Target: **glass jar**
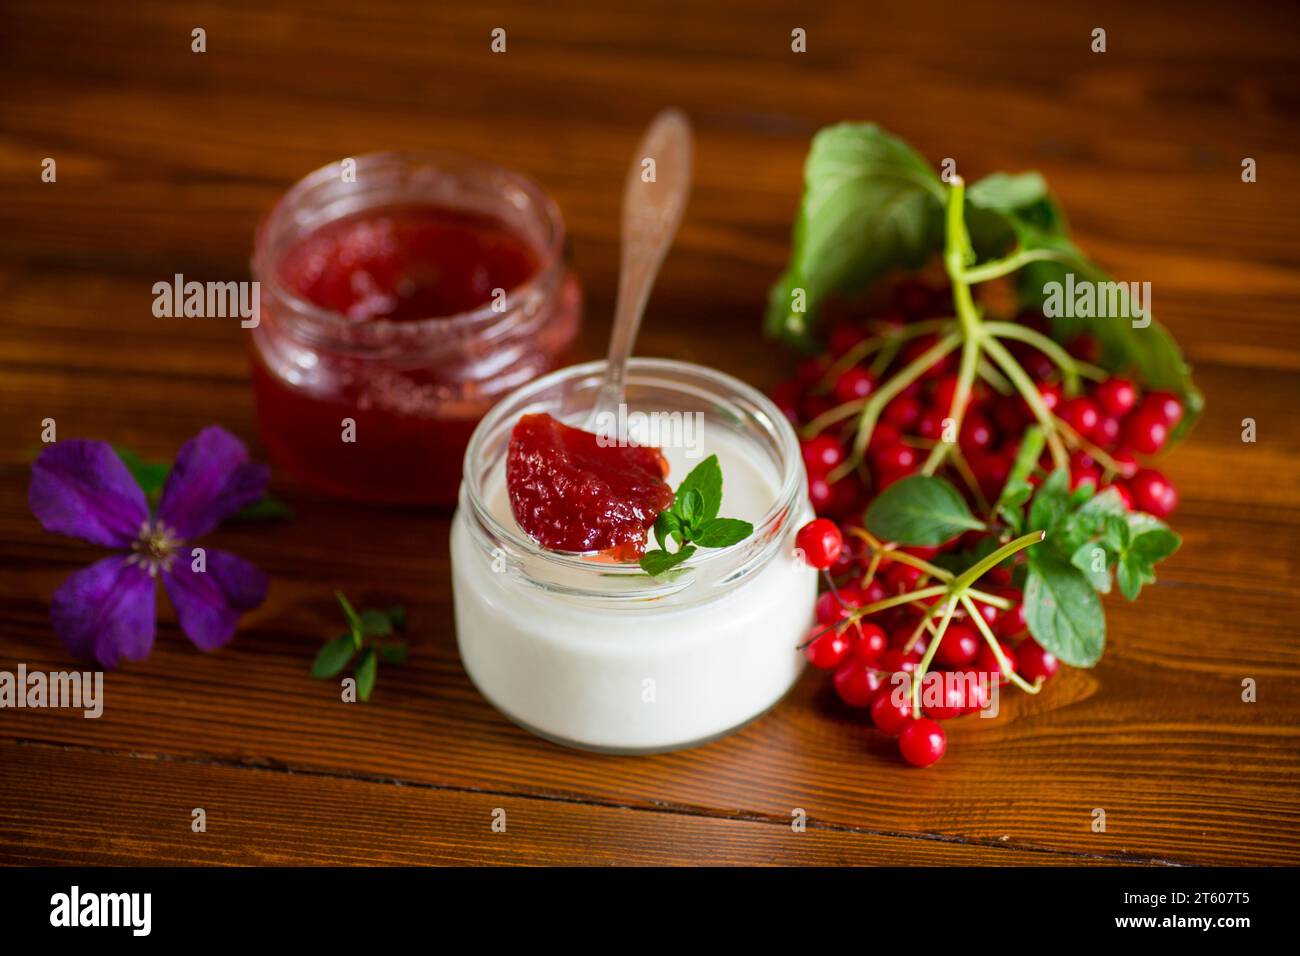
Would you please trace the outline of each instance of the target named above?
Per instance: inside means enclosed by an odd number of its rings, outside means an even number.
[[[634,564],[611,564],[545,550],[521,531],[513,520],[504,483],[504,462],[513,426],[524,412],[547,412],[566,424],[582,426],[601,386],[605,362],[586,363],[553,373],[504,398],[478,425],[465,456],[463,482],[450,536],[457,640],[463,664],[479,691],[508,717],[536,734],[569,746],[616,753],[650,753],[692,746],[722,737],[762,715],[782,697],[800,674],[805,659],[797,649],[812,620],[817,574],[794,555],[794,532],[812,516],[798,441],[788,421],[764,395],[728,375],[684,362],[634,358],[629,365],[625,400],[629,419],[638,412],[700,414],[703,454],[719,453],[724,477],[722,515],[738,514],[728,489],[755,502],[770,501],[750,538],[731,548],[698,551],[670,581],[649,577]],[[762,491],[762,498],[745,490],[741,477]],[[669,473],[674,486],[683,475]]]
[[[491,164],[452,155],[383,153],[333,163],[305,177],[285,194],[257,230],[251,271],[261,286],[261,316],[251,335],[252,373],[260,432],[273,461],[304,483],[331,495],[364,501],[408,505],[449,505],[455,503],[464,451],[475,424],[500,396],[563,364],[580,324],[581,294],[565,260],[565,226],[555,203],[527,178]],[[492,290],[491,298],[476,307],[446,315],[357,318],[308,298],[284,264],[291,255],[318,278],[322,268],[301,250],[327,227],[363,229],[396,216],[425,212],[492,224],[527,253],[536,268],[514,288]],[[393,226],[376,241],[400,243],[403,233]],[[464,262],[453,261],[442,275],[465,274]],[[438,262],[426,264],[437,275]]]

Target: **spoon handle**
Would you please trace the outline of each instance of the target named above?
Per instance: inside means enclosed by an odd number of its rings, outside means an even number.
[[[655,116],[638,146],[626,178],[623,197],[620,277],[608,356],[608,365],[599,405],[615,405],[622,400],[627,360],[632,350],[655,277],[680,224],[689,195],[692,175],[693,139],[690,125],[684,114],[670,107]]]

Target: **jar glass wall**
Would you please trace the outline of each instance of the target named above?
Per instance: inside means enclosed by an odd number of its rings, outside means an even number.
[[[460,502],[452,527],[453,588],[458,639],[463,665],[482,694],[514,721],[541,735],[571,746],[625,753],[653,752],[690,746],[723,736],[763,714],[783,696],[803,669],[797,646],[812,620],[816,573],[794,557],[793,533],[812,516],[798,443],[790,424],[765,396],[731,377],[699,366],[666,360],[633,359],[628,367],[626,413],[700,415],[702,454],[717,453],[724,466],[723,515],[730,515],[728,494],[764,501],[752,537],[731,548],[698,551],[669,581],[649,577],[634,564],[610,564],[542,549],[514,525],[504,484],[504,463],[512,428],[523,413],[547,412],[566,424],[582,426],[601,386],[603,361],[560,370],[508,396],[480,423],[466,452]]]
[[[497,166],[451,155],[387,153],[364,156],[329,165],[304,178],[279,201],[257,232],[251,270],[261,285],[261,323],[252,331],[252,373],[261,437],[275,462],[303,483],[329,494],[364,501],[418,505],[453,505],[461,476],[460,462],[475,424],[502,395],[563,364],[580,326],[581,294],[564,258],[565,228],[557,206],[530,180]],[[448,314],[423,314],[420,290],[410,291],[416,268],[422,278],[451,291],[436,300],[453,304],[487,293],[486,302]],[[498,261],[475,262],[473,253],[502,260],[508,254],[526,258],[529,268],[511,288],[490,289]],[[385,297],[409,296],[401,319],[384,317]],[[349,310],[324,298],[334,278]],[[384,269],[394,262],[395,288],[382,288]],[[468,252],[462,234],[478,243]],[[356,268],[356,259],[365,257],[366,271]],[[320,236],[330,237],[322,254]],[[379,313],[366,312],[378,300]],[[329,270],[352,270],[334,277]]]

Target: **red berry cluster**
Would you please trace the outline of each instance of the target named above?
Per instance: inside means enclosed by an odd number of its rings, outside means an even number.
[[[843,321],[830,332],[828,353],[801,362],[794,377],[777,385],[772,397],[804,435],[802,448],[814,510],[838,518],[860,513],[875,492],[920,469],[928,448],[942,439],[957,385],[956,354],[951,352],[890,400],[872,430],[863,467],[838,476],[850,453],[857,418],[835,412],[870,396],[893,371],[923,354],[936,343],[934,332],[903,338],[891,360],[880,368],[889,351],[868,347],[870,338],[897,335],[934,314],[948,293],[909,280],[895,288],[895,310],[867,324]],[[1158,470],[1142,466],[1136,456],[1159,453],[1184,413],[1180,400],[1170,392],[1152,391],[1143,396],[1132,381],[1117,376],[1103,378],[1075,396],[1067,396],[1059,365],[1031,344],[1015,342],[1010,350],[1033,380],[1045,406],[1054,416],[1071,451],[1069,462],[1072,488],[1088,482],[1097,488],[1113,485],[1128,506],[1162,518],[1173,512],[1178,500],[1175,486]],[[979,380],[974,385],[955,441],[981,494],[995,499],[1014,461],[1026,427],[1035,420],[1025,400],[1015,393],[1003,395]],[[1084,334],[1065,347],[1086,369],[1099,350],[1095,339]],[[1019,323],[1037,332],[1046,332],[1042,317],[1029,313],[1018,316]]]
[[[818,596],[815,623],[807,634],[804,652],[814,667],[833,672],[833,684],[840,699],[851,708],[869,708],[874,726],[900,740],[900,752],[909,763],[923,767],[940,759],[946,747],[946,736],[939,722],[981,710],[987,701],[960,689],[983,686],[979,675],[1000,675],[1000,684],[1010,680],[979,628],[962,610],[956,611],[933,658],[938,667],[926,677],[943,683],[943,703],[923,705],[924,718],[914,719],[910,705],[897,703],[893,674],[915,672],[929,646],[930,635],[922,623],[927,604],[922,599],[866,615],[862,609],[931,584],[927,572],[905,561],[911,556],[922,564],[940,552],[940,548],[906,548],[891,552],[872,549],[861,529],[854,528],[847,544],[835,522],[819,517],[801,528],[795,540],[806,562],[844,580]],[[982,581],[999,604],[976,600],[981,617],[998,639],[1009,668],[1030,684],[1048,680],[1059,671],[1059,662],[1027,635],[1021,592],[1011,586],[1010,574],[1003,568],[994,568]],[[946,681],[947,672],[963,679]]]
[[[813,666],[832,672],[837,695],[851,708],[869,708],[874,725],[897,738],[904,760],[921,767],[938,761],[947,747],[941,722],[981,709],[984,701],[943,697],[940,704],[924,705],[921,719],[894,694],[893,674],[917,670],[932,638],[934,597],[863,610],[936,583],[931,560],[944,551],[974,547],[983,533],[971,532],[935,548],[900,548],[876,542],[860,523],[872,496],[901,478],[919,472],[930,447],[953,436],[942,435],[958,386],[955,352],[934,363],[886,404],[872,430],[860,468],[848,466],[858,423],[853,411],[899,368],[924,355],[937,341],[929,331],[907,335],[940,311],[949,293],[909,280],[894,288],[894,311],[870,323],[842,322],[829,334],[829,352],[801,363],[794,378],[776,386],[773,399],[803,434],[802,449],[813,507],[821,517],[801,528],[795,541],[809,564],[825,571],[832,586],[818,598],[815,623],[803,648]],[[1133,381],[1096,370],[1097,342],[1087,335],[1068,343],[1066,352],[1093,376],[1091,385],[1068,397],[1060,363],[1026,342],[1011,342],[1010,351],[1032,379],[1069,452],[1070,486],[1114,487],[1127,507],[1164,518],[1177,506],[1177,490],[1160,472],[1140,464],[1137,456],[1159,453],[1184,413],[1178,397],[1166,392],[1141,393]],[[954,613],[930,662],[938,668],[926,677],[993,675],[1031,689],[1057,674],[1060,662],[1028,636],[1022,596],[1005,567],[994,567],[977,584],[973,600],[984,628],[961,606]],[[985,507],[999,495],[1034,415],[1019,393],[1004,394],[977,380],[964,411],[956,443],[969,497]],[[1041,318],[1030,313],[1017,321],[1039,333],[1046,332]],[[995,635],[1009,672],[1002,667],[984,632]],[[943,686],[972,686],[952,680]],[[1053,467],[1045,451],[1044,468]]]

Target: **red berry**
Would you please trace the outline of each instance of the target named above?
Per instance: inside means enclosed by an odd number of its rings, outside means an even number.
[[[826,670],[835,668],[844,661],[850,652],[851,646],[848,636],[834,630],[826,631],[822,625],[815,625],[808,633],[808,637],[814,638],[804,649],[805,656],[816,668]]]
[[[815,512],[823,514],[829,511],[835,502],[836,495],[833,487],[823,476],[809,476],[809,499]]]
[[[895,685],[889,684],[877,693],[871,704],[871,718],[876,727],[889,736],[897,736],[911,721],[911,707],[906,695],[902,695],[902,700],[895,702]]]
[[[1125,477],[1131,477],[1138,470],[1140,466],[1135,456],[1130,452],[1121,450],[1113,452],[1110,456],[1119,467],[1119,474]]]
[[[1124,424],[1124,440],[1127,446],[1143,454],[1156,454],[1166,443],[1169,433],[1169,426],[1159,410],[1144,403],[1137,411],[1127,418]]]
[[[996,634],[996,628],[1001,615],[1001,609],[991,604],[984,603],[977,598],[973,598],[976,609],[990,629]],[[1006,570],[1004,569],[993,569],[996,570]]]
[[[1158,518],[1165,518],[1174,511],[1178,502],[1178,495],[1175,487],[1161,472],[1147,468],[1140,470],[1129,479],[1128,484],[1137,508]]]
[[[959,445],[964,452],[968,453],[973,450],[986,450],[992,447],[997,437],[992,425],[980,414],[974,413],[969,415],[964,419],[959,437]]]
[[[937,441],[941,439],[947,413],[932,409],[922,414],[914,426],[914,432],[919,437],[931,441]]]
[[[1085,333],[1076,336],[1066,344],[1067,351],[1073,356],[1086,362],[1095,364],[1100,358],[1102,350],[1099,340],[1091,334]]]
[[[890,564],[887,568],[884,575],[884,582],[887,593],[894,595],[914,590],[923,572],[912,566],[896,562]]]
[[[900,648],[890,648],[882,654],[879,661],[880,670],[890,673],[902,672],[913,673],[921,658],[919,654],[914,651],[905,654]]]
[[[841,356],[852,349],[867,337],[865,331],[856,325],[848,322],[843,322],[833,328],[828,338],[828,345],[832,355]]]
[[[839,558],[843,544],[842,534],[835,523],[825,518],[816,518],[805,525],[797,532],[795,542],[797,547],[802,551],[805,562],[814,568],[827,569]]]
[[[828,358],[823,355],[803,360],[796,367],[796,379],[806,386],[814,385],[820,381],[829,368],[830,363]]]
[[[1149,409],[1161,419],[1169,428],[1173,428],[1181,420],[1184,410],[1181,401],[1172,393],[1165,391],[1153,391],[1147,395],[1143,402],[1140,410]]]
[[[930,672],[923,681],[921,693],[922,700],[933,700],[937,695],[942,702],[938,703],[923,704],[923,713],[936,720],[947,720],[961,716],[967,706],[966,695],[961,681],[946,679],[942,672]]]
[[[986,642],[981,648],[974,664],[974,670],[978,673],[992,674],[996,673],[1001,675],[999,683],[1004,684],[1009,680],[1007,673],[1000,668],[995,654]],[[1010,667],[1011,672],[1018,672],[1016,658],[1013,650],[1006,643],[999,642],[1000,647]]]
[[[1045,406],[1049,411],[1054,411],[1060,406],[1063,394],[1061,386],[1055,383],[1043,383],[1038,386],[1038,390]]]
[[[1093,396],[1103,409],[1111,416],[1121,418],[1128,414],[1136,406],[1138,399],[1137,389],[1130,380],[1119,377],[1112,377],[1098,384],[1094,390]]]
[[[1075,397],[1062,402],[1058,411],[1058,416],[1074,429],[1081,436],[1086,439],[1092,438],[1096,431],[1101,416],[1097,406],[1092,400],[1085,397]]]
[[[872,456],[873,464],[878,471],[889,473],[904,473],[909,472],[917,466],[917,453],[915,449],[901,443],[881,447],[874,452]]]
[[[1132,493],[1125,482],[1115,482],[1107,486],[1115,490],[1127,511],[1133,511],[1135,504]]]
[[[936,652],[936,659],[942,664],[949,667],[961,667],[974,662],[981,645],[981,640],[974,630],[964,624],[952,623],[944,633],[942,640]]]
[[[845,608],[835,593],[831,591],[825,591],[818,595],[815,605],[815,617],[819,624],[826,626],[833,624],[841,620],[845,615]]]
[[[831,435],[822,434],[803,442],[801,448],[802,455],[807,472],[810,476],[823,477],[845,460],[846,452],[843,444]]]
[[[875,388],[875,381],[868,370],[859,366],[855,366],[848,369],[837,378],[834,387],[834,393],[839,402],[844,403],[868,397]]]
[[[1017,672],[1032,684],[1041,677],[1045,681],[1054,676],[1059,670],[1060,664],[1056,657],[1042,648],[1031,636],[1025,639],[1016,650]]]
[[[886,405],[882,416],[884,420],[902,430],[910,428],[921,415],[921,407],[917,399],[904,393],[895,398]]]
[[[946,736],[940,725],[932,719],[923,718],[911,722],[902,729],[899,738],[900,751],[905,760],[914,766],[921,767],[932,765],[944,755],[946,748]]]
[[[793,380],[787,380],[779,383],[773,388],[771,393],[773,401],[785,416],[793,422],[797,423],[799,403],[802,392],[802,388],[798,382]]]
[[[1119,441],[1122,431],[1122,426],[1119,418],[1109,415],[1102,415],[1099,419],[1093,435],[1093,440],[1104,448],[1111,448]]]
[[[858,636],[852,650],[852,659],[861,664],[876,664],[887,649],[887,638],[885,632],[879,625],[869,622],[860,622],[858,626]]]
[[[996,634],[1001,637],[1013,637],[1026,630],[1027,624],[1021,592],[1013,588],[1004,588],[995,592],[997,596],[1005,598],[1013,602],[1012,608],[1002,612]]]
[[[865,707],[871,704],[877,692],[884,683],[884,678],[875,668],[860,662],[851,657],[838,666],[833,677],[833,683],[837,693],[843,702],[852,707]]]

